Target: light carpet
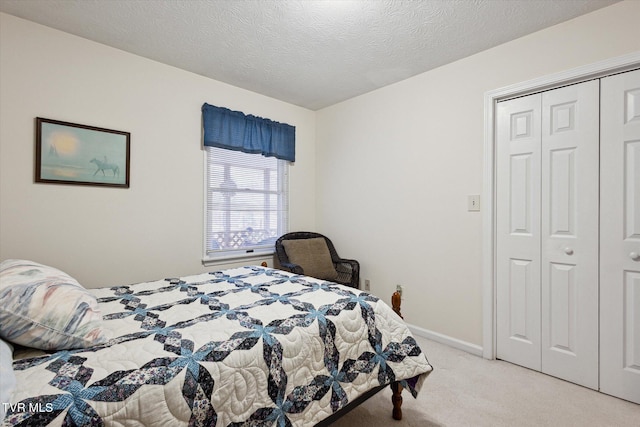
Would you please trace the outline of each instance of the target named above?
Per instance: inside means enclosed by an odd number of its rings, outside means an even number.
[[[502,361],[492,361],[416,336],[418,342],[435,369],[426,380],[418,398],[414,399],[407,391],[403,392],[403,420],[397,422],[391,418],[391,391],[387,388],[370,399],[333,424],[334,427],[395,427],[470,426],[505,427],[523,426],[640,427],[640,405],[616,398],[543,374]]]

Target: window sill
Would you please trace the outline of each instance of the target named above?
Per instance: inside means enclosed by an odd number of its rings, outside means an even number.
[[[255,261],[271,260],[276,251],[270,249],[265,251],[257,251],[250,253],[235,253],[221,254],[217,256],[208,255],[204,255],[201,263],[205,266],[212,266],[233,263],[246,262],[250,264]]]

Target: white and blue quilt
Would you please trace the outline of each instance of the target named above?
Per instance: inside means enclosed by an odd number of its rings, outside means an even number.
[[[116,287],[89,290],[98,300],[109,341],[87,348],[27,355],[13,363],[17,385],[10,402],[3,402],[7,413],[2,426],[184,426],[313,426],[377,386],[399,381],[415,396],[432,368],[406,326],[387,304],[370,294],[329,282],[264,267],[245,267],[216,272]]]

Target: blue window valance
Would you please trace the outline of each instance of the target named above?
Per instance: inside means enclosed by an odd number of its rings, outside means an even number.
[[[277,122],[221,107],[215,106],[205,103],[202,107],[204,134],[204,145],[240,151],[248,153],[260,153],[265,156],[273,156],[277,158],[295,162],[295,127],[284,123]]]

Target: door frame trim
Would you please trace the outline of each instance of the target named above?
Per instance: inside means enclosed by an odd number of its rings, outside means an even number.
[[[486,92],[484,96],[484,155],[482,200],[484,206],[482,240],[483,253],[482,268],[483,298],[483,343],[482,356],[487,359],[495,359],[496,353],[496,245],[495,178],[496,174],[495,153],[496,149],[495,130],[496,106],[497,102],[534,93],[546,91],[560,87],[600,78],[640,68],[640,51],[538,78]]]

